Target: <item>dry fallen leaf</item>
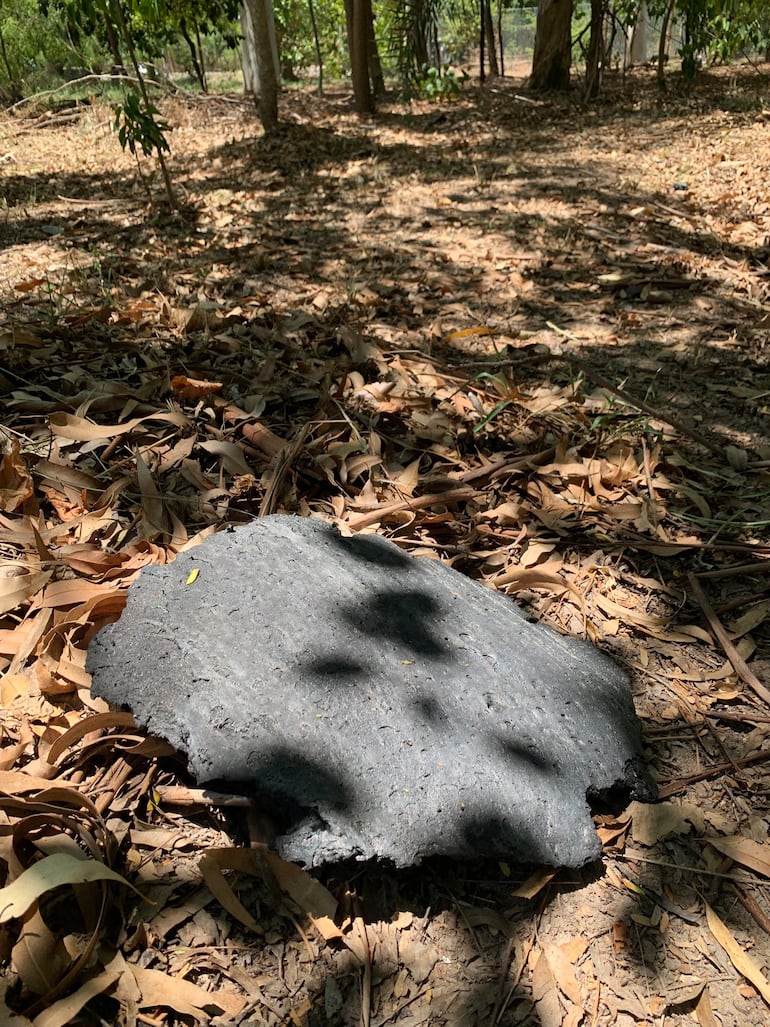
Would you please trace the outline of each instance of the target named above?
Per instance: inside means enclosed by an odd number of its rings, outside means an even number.
[[[740,945],[737,940],[710,906],[706,904],[706,914],[708,926],[717,942],[725,951],[738,972],[748,979],[760,994],[767,1004],[770,1005],[770,983],[762,973],[761,968],[756,962]]]
[[[770,879],[770,846],[766,843],[762,843],[738,835],[730,837],[708,837],[703,840],[734,861]]]
[[[66,884],[79,884],[101,880],[114,882],[134,888],[125,878],[101,863],[84,858],[78,858],[65,853],[58,853],[44,858],[26,870],[14,881],[0,890],[0,923],[5,923],[14,918],[23,916],[33,903],[45,893]]]

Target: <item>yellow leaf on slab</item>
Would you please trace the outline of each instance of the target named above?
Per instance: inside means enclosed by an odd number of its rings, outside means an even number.
[[[765,843],[760,843],[739,835],[728,837],[708,837],[704,839],[713,847],[734,861],[770,879],[770,846]]]
[[[713,936],[719,944],[725,951],[738,972],[748,980],[756,989],[768,1005],[770,1005],[770,983],[763,975],[760,967],[756,962],[740,945],[737,940],[707,902],[706,911],[707,922]]]
[[[67,884],[77,884],[100,880],[110,880],[130,887],[136,891],[123,877],[103,864],[92,860],[76,858],[65,853],[59,853],[44,858],[22,873],[12,884],[0,889],[0,924],[15,918],[23,916],[33,903],[48,891]]]

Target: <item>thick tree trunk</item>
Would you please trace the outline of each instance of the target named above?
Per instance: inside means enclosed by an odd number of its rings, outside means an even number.
[[[272,0],[244,0],[241,5],[242,59],[245,92],[256,96],[258,113],[266,134],[270,134],[276,129],[278,122],[279,68]]]
[[[371,30],[371,7],[367,0],[353,0],[351,43],[351,72],[354,95],[355,110],[362,115],[373,114],[375,110],[369,70],[369,41]]]
[[[645,0],[641,1],[632,30],[627,50],[627,67],[637,67],[646,64],[647,58],[649,17]]]
[[[571,49],[571,25],[574,2],[570,0],[539,0],[532,70],[529,85],[533,90],[568,90],[570,85]]]

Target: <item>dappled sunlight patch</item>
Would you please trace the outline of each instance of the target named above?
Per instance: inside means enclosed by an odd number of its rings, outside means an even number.
[[[5,401],[0,470],[0,835],[6,888],[58,855],[82,863],[0,927],[8,964],[3,1001],[23,1018],[50,1012],[49,1024],[71,1022],[98,996],[107,1021],[140,1009],[156,1022],[171,1012],[205,1023],[215,1016],[302,1024],[319,1015],[355,1023],[365,1005],[376,1023],[433,1017],[489,1023],[532,1020],[568,1024],[716,1017],[759,1023],[766,1017],[767,913],[759,884],[767,874],[767,720],[761,694],[768,672],[767,368],[765,118],[707,105],[682,117],[676,96],[653,101],[636,81],[637,99],[613,108],[519,107],[509,91],[465,94],[449,107],[392,105],[363,132],[342,98],[284,97],[286,139],[263,145],[242,99],[167,102],[174,130],[171,167],[191,203],[185,221],[149,209],[130,162],[109,137],[106,108],[59,129],[4,122],[6,216],[0,378]],[[310,879],[265,851],[265,815],[250,798],[190,790],[169,748],[90,695],[84,655],[95,631],[121,614],[127,590],[147,564],[167,562],[216,529],[277,511],[324,517],[346,534],[379,531],[420,557],[439,558],[515,598],[535,616],[610,650],[628,666],[665,804],[596,815],[606,874],[446,866],[419,879],[357,867],[337,881]]]

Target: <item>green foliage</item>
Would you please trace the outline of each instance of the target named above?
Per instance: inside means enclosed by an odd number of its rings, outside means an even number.
[[[460,77],[447,65],[441,70],[433,66],[423,65],[420,76],[415,79],[414,86],[416,94],[422,98],[430,100],[442,100],[451,99],[458,95],[463,85],[471,78],[464,70]]]
[[[48,87],[63,68],[74,65],[87,66],[99,57],[99,47],[90,39],[75,40],[68,34],[66,23],[58,15],[47,17],[40,11],[37,0],[0,0],[0,30],[4,52],[0,65],[0,95],[28,94]]]
[[[161,153],[171,151],[165,134],[171,130],[171,126],[159,117],[160,111],[152,104],[143,106],[143,100],[136,92],[129,90],[126,95],[124,103],[116,107],[113,129],[117,131],[120,144],[124,151],[127,147],[132,154],[136,155],[138,144],[146,157],[154,152]]]

